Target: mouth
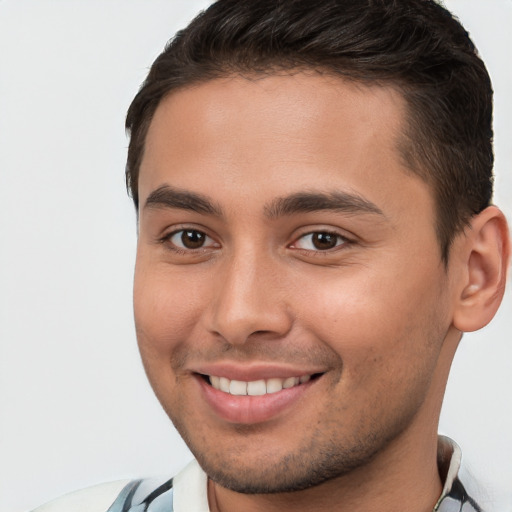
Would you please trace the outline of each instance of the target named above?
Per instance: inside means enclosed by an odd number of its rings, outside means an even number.
[[[197,384],[201,403],[206,405],[207,414],[213,413],[214,417],[230,424],[260,424],[303,413],[306,404],[312,407],[323,395],[325,388],[321,383],[328,370],[318,369],[293,369],[285,365],[266,364],[261,363],[243,366],[225,362],[214,364],[197,368],[192,373]]]
[[[323,374],[317,373],[315,374],[308,374],[292,377],[285,377],[281,378],[277,377],[250,381],[245,381],[230,379],[226,377],[211,375],[200,375],[206,383],[210,385],[216,390],[234,396],[260,396],[272,394],[288,389],[300,386],[318,378]]]

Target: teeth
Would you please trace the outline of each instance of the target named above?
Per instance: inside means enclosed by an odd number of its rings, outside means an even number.
[[[246,395],[247,393],[247,382],[239,381],[235,380],[231,380],[229,388],[229,393],[233,395]]]
[[[256,396],[263,395],[267,393],[265,380],[260,380],[258,381],[252,381],[247,383],[247,394],[251,396]]]
[[[219,380],[219,388],[216,388],[224,392],[229,393],[230,391],[230,380],[226,378],[222,377],[220,377]],[[212,385],[214,385],[213,383],[212,381]]]
[[[266,381],[266,392],[269,393],[274,393],[282,390],[283,388],[283,379],[275,378],[271,378]]]
[[[297,381],[295,377],[289,377],[291,378],[287,378],[283,383],[283,388],[286,389],[293,387],[300,382],[299,381],[299,378],[297,378]]]
[[[252,396],[259,396],[278,392],[307,382],[311,380],[311,375],[304,375],[299,377],[279,378],[272,378],[265,380],[260,380],[247,382],[235,380],[230,380],[224,377],[213,376],[209,376],[210,384],[216,389],[232,395],[241,396],[247,395]]]

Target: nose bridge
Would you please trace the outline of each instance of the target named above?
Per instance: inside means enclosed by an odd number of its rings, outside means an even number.
[[[278,271],[278,263],[272,255],[255,248],[253,244],[244,244],[233,250],[229,256],[224,259],[217,271],[217,289],[211,302],[210,329],[219,335],[231,344],[240,344],[245,342],[251,335],[264,333],[278,337],[284,335],[290,327],[291,321],[285,299],[279,292]]]

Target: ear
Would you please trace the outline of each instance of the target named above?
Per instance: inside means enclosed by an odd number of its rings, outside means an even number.
[[[488,324],[494,316],[503,298],[510,255],[510,239],[506,220],[502,212],[496,206],[490,206],[471,219],[470,227],[465,230],[461,244],[457,249],[461,251],[457,260],[464,265],[464,271],[460,274],[462,278],[457,292],[458,296],[453,319],[453,326],[463,332],[469,332],[477,330]]]

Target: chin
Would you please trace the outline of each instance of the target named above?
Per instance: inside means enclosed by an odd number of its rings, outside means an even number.
[[[203,469],[212,481],[223,487],[239,493],[248,494],[269,494],[293,492],[304,490],[344,476],[371,463],[375,456],[391,442],[391,438],[378,440],[373,436],[364,442],[359,442],[357,446],[345,447],[331,441],[315,439],[303,444],[293,453],[280,455],[273,452],[261,453],[261,450],[253,449],[248,457],[248,450],[227,449],[223,452],[205,450],[203,446],[199,451],[192,445],[188,445]]]

